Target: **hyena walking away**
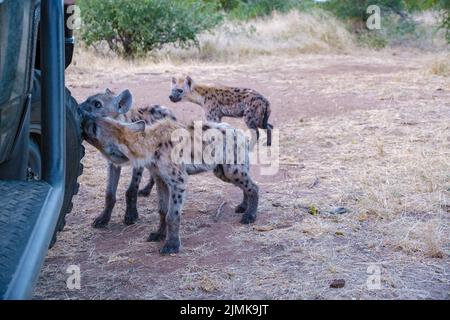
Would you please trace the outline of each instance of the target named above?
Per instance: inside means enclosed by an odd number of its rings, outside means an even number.
[[[203,108],[207,121],[221,122],[222,117],[243,117],[248,128],[254,130],[257,141],[259,138],[259,133],[258,128],[267,130],[267,146],[271,145],[273,126],[268,122],[271,111],[269,102],[263,95],[252,89],[221,86],[208,86],[195,83],[191,77],[188,76],[184,79],[180,79],[172,78],[172,82],[171,93],[169,97],[172,102],[179,102],[185,100],[199,105]]]
[[[206,163],[203,156],[214,140],[205,138],[209,129],[217,129],[224,143],[224,149],[237,151],[238,131],[225,124],[208,123],[201,126],[202,134],[200,138],[195,134],[193,126],[186,128],[181,124],[170,119],[163,119],[150,126],[146,126],[144,121],[132,123],[122,123],[109,118],[93,117],[86,116],[83,121],[83,131],[86,140],[104,154],[112,156],[110,161],[115,161],[118,152],[131,161],[134,167],[147,167],[155,179],[159,198],[160,225],[157,231],[150,234],[148,241],[159,241],[165,239],[165,243],[160,252],[164,254],[178,252],[180,247],[179,229],[182,210],[185,199],[188,175],[212,170],[216,176],[224,181],[234,184],[242,190],[244,195],[243,201],[236,210],[244,213],[240,222],[247,224],[255,221],[257,212],[259,188],[252,180],[249,174],[248,151],[248,140],[245,144],[246,156],[243,164],[226,164],[222,161]],[[188,138],[176,144],[172,140],[172,133],[183,129],[188,131]],[[185,155],[190,158],[189,162],[178,161]],[[201,163],[197,164],[192,159],[200,159]],[[201,146],[200,150],[191,148],[197,145]]]
[[[109,117],[126,122],[145,121],[146,124],[152,124],[164,118],[176,119],[173,113],[168,109],[162,106],[156,105],[138,108],[131,108],[132,104],[132,96],[128,89],[116,96],[111,90],[107,89],[104,92],[93,95],[87,98],[79,107],[82,113],[98,117]],[[127,164],[129,160],[121,154],[116,154],[112,153],[107,156],[108,162],[108,175],[105,199],[105,206],[101,214],[94,220],[93,225],[96,228],[105,227],[110,221],[112,212],[116,202],[116,194],[122,166]],[[126,211],[124,219],[124,223],[128,225],[135,223],[138,218],[137,203],[138,190],[143,172],[143,168],[133,168],[132,178],[126,193]],[[154,179],[151,177],[145,188],[138,193],[141,195],[149,195],[154,184]]]

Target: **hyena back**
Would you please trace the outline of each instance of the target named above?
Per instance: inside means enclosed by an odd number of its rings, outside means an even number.
[[[253,89],[221,86],[208,86],[195,83],[192,78],[188,76],[184,79],[180,79],[172,78],[171,93],[169,97],[171,101],[175,103],[184,100],[200,105],[203,109],[208,121],[221,122],[222,117],[243,117],[247,127],[256,133],[256,138],[259,139],[259,133],[258,128],[267,130],[267,146],[271,145],[273,126],[268,121],[270,116],[271,110],[269,101],[261,94]]]
[[[157,241],[165,239],[165,243],[160,252],[164,254],[178,252],[180,247],[179,229],[180,225],[180,219],[186,193],[188,175],[210,170],[220,179],[238,186],[243,191],[244,197],[242,202],[235,210],[243,213],[241,222],[247,224],[255,221],[257,212],[259,192],[258,186],[253,182],[250,176],[248,163],[241,164],[205,163],[195,164],[181,162],[174,158],[174,149],[178,146],[172,140],[172,133],[176,130],[188,130],[192,138],[196,136],[193,132],[193,127],[186,128],[179,123],[169,119],[165,119],[146,127],[145,122],[141,121],[133,123],[122,123],[111,119],[87,117],[83,122],[83,129],[87,141],[106,155],[113,150],[122,152],[136,167],[146,166],[150,170],[152,175],[155,179],[159,198],[160,225],[157,231],[150,234],[148,241]],[[201,130],[216,129],[224,134],[224,124],[207,123]],[[190,150],[193,141],[189,141],[189,145],[181,150]],[[203,150],[209,146],[208,142],[202,145]],[[225,143],[230,142],[224,137]],[[191,158],[196,156],[191,153]],[[246,146],[248,151],[248,140]]]

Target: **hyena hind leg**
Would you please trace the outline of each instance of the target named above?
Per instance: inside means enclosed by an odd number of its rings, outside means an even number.
[[[271,146],[272,144],[272,135],[273,125],[269,124],[267,124],[267,129],[266,127],[267,133],[267,146]]]
[[[228,178],[225,174],[224,169],[225,171],[224,166],[220,165],[217,165],[214,170],[214,175],[221,180],[228,183],[232,183],[232,180]],[[236,214],[237,213],[243,213],[247,210],[248,204],[248,200],[246,195],[244,192],[243,200],[235,209]],[[230,166],[225,166],[227,171],[234,171],[230,169]]]
[[[250,148],[253,149],[253,148],[257,143],[259,139],[260,134],[259,133],[258,126],[258,122],[256,117],[249,109],[244,115],[244,121],[247,126],[251,131],[252,135],[250,143]]]
[[[143,189],[139,190],[138,195],[138,196],[142,197],[146,197],[150,196],[152,190],[154,186],[155,182],[154,178],[151,175],[149,181]]]
[[[247,211],[248,205],[248,198],[246,193],[244,193],[243,196],[243,201],[235,208],[235,212],[238,213],[245,213]]]
[[[224,165],[223,168],[224,175],[231,183],[240,188],[243,192],[243,201],[236,209],[237,212],[244,212],[240,223],[247,224],[251,223],[256,220],[259,196],[259,188],[252,180],[244,166],[234,165]]]

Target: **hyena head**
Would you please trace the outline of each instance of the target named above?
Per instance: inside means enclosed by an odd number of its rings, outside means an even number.
[[[194,102],[198,101],[198,93],[195,92],[194,87],[195,89],[195,84],[193,80],[190,76],[185,77],[187,78],[181,79],[172,78],[171,85],[171,93],[169,97],[170,100],[175,103],[184,100]]]
[[[141,121],[130,123],[122,123],[110,118],[93,116],[89,114],[84,114],[82,122],[83,136],[85,140],[96,148],[108,159],[116,165],[120,165],[129,161],[134,155],[128,146],[133,144],[129,140],[137,133],[145,131],[145,122]]]
[[[116,118],[120,115],[128,112],[132,105],[132,96],[129,90],[125,90],[118,95],[116,95],[110,90],[106,88],[105,92],[96,94],[89,97],[84,102],[79,105],[79,107],[82,113],[87,113],[93,116],[98,117],[109,117]]]

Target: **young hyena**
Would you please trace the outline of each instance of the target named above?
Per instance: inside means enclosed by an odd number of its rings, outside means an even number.
[[[80,111],[84,114],[88,114],[97,117],[110,117],[121,121],[128,122],[145,121],[146,124],[152,124],[164,118],[176,119],[173,113],[168,109],[163,106],[155,105],[146,107],[132,108],[132,96],[128,89],[116,96],[111,90],[107,89],[105,91],[88,97],[79,107]],[[105,200],[105,206],[102,213],[94,219],[93,226],[97,228],[105,227],[109,223],[116,200],[116,193],[122,166],[127,164],[130,161],[120,153],[108,155],[107,159],[114,159],[114,161],[108,160],[108,179]],[[124,219],[124,223],[128,225],[135,223],[138,217],[137,206],[137,195],[149,195],[154,184],[154,179],[151,177],[146,187],[138,192],[139,185],[143,174],[143,168],[134,168],[131,181],[126,192],[126,211]]]
[[[191,77],[188,76],[184,79],[180,79],[172,78],[171,93],[169,97],[171,101],[175,103],[184,100],[200,105],[204,109],[207,121],[221,122],[222,117],[243,117],[248,128],[256,131],[256,139],[259,139],[259,133],[258,128],[267,130],[267,146],[271,145],[273,126],[268,122],[271,111],[269,102],[263,95],[252,89],[221,86],[208,86],[195,83]]]
[[[243,141],[238,137],[239,132],[227,124],[209,123],[203,124],[200,128],[200,138],[194,126],[185,127],[181,124],[171,119],[163,119],[150,126],[146,126],[144,121],[125,123],[108,118],[84,116],[82,125],[84,138],[95,147],[114,162],[120,154],[130,160],[134,167],[140,167],[144,166],[149,169],[156,182],[159,201],[160,224],[157,231],[150,234],[148,241],[159,241],[165,239],[165,243],[160,252],[164,254],[178,252],[180,245],[179,231],[182,208],[185,198],[188,175],[212,170],[216,176],[222,180],[236,185],[243,191],[244,197],[242,203],[238,206],[236,211],[243,212],[241,222],[246,224],[254,222],[256,218],[258,202],[258,187],[250,178],[248,155],[249,150],[248,141],[244,139],[245,158],[242,163],[215,160],[207,163],[204,156],[218,137],[211,137],[207,134],[211,128],[218,132],[223,143],[223,150],[230,150],[234,155],[233,159],[237,159],[236,153],[240,152],[237,141]],[[173,137],[173,133],[184,130],[186,139],[182,139],[175,143]],[[200,159],[200,163],[195,163],[194,159]],[[179,161],[185,159],[189,157],[189,161]]]

